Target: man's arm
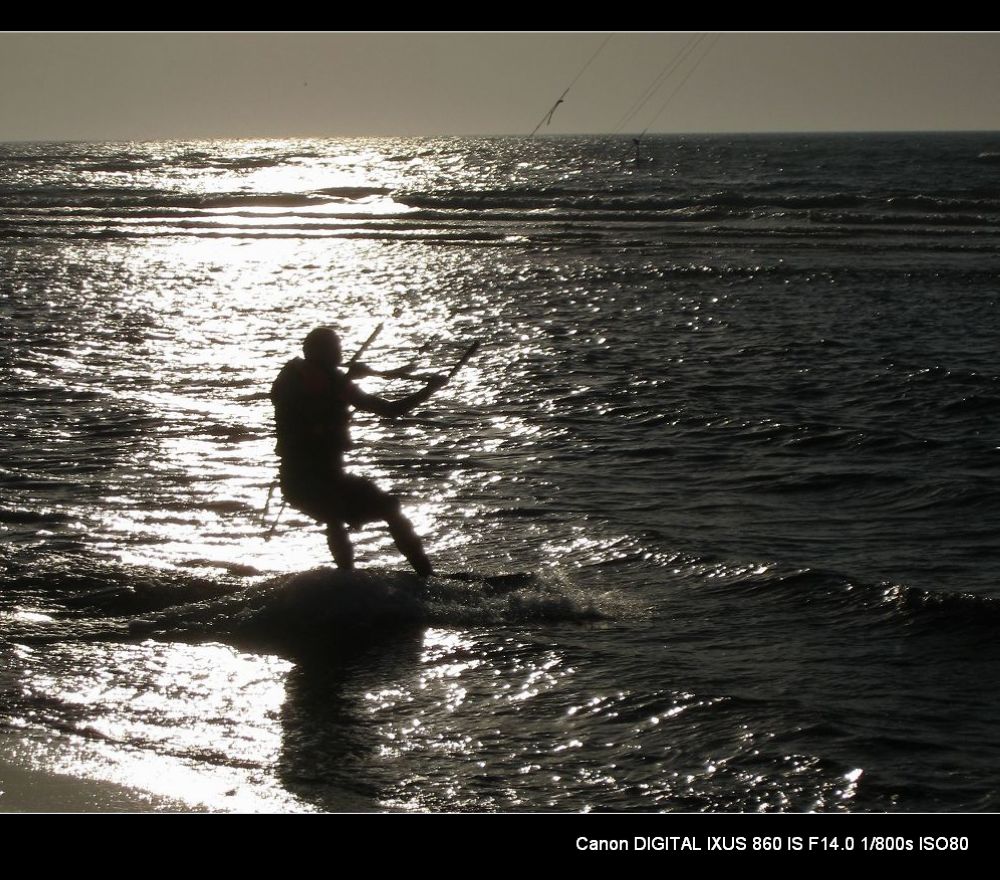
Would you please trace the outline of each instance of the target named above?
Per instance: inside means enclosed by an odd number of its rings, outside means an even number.
[[[448,378],[442,375],[436,375],[431,377],[424,388],[398,400],[393,401],[363,392],[357,385],[349,381],[345,383],[346,397],[349,403],[358,409],[374,413],[387,418],[394,418],[404,415],[426,401],[440,388],[447,384]]]

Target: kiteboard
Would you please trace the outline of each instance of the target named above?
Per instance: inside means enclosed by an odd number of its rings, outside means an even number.
[[[530,585],[536,581],[536,576],[530,572],[519,572],[495,574],[485,574],[468,571],[447,573],[443,572],[435,573],[430,577],[473,584],[481,586],[484,592],[494,595],[512,592]]]

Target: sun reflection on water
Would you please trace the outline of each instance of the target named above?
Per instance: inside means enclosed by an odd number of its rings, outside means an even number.
[[[244,654],[220,644],[187,645],[146,642],[139,644],[54,645],[49,665],[25,677],[26,694],[34,706],[57,700],[74,724],[68,741],[52,755],[45,744],[51,737],[35,740],[29,729],[37,720],[29,713],[24,741],[36,763],[55,772],[101,779],[210,809],[243,811],[312,809],[286,793],[272,776],[283,744],[279,712],[285,699],[284,680],[292,664],[276,657]]]
[[[448,307],[392,276],[377,242],[344,242],[318,250],[308,245],[263,240],[250,249],[226,240],[175,243],[156,240],[122,255],[120,272],[137,277],[153,263],[169,266],[181,285],[138,286],[126,309],[154,314],[167,332],[151,332],[145,342],[133,347],[119,374],[130,373],[140,380],[121,390],[123,403],[154,416],[155,455],[147,445],[140,453],[149,478],[130,487],[136,498],[111,493],[94,513],[102,546],[126,545],[130,559],[142,558],[141,544],[149,546],[143,561],[152,565],[177,564],[187,558],[246,559],[248,545],[261,570],[286,570],[304,558],[326,559],[324,544],[295,529],[296,515],[287,513],[276,543],[265,542],[258,520],[275,471],[268,387],[284,361],[297,354],[304,332],[319,323],[336,325],[350,354],[382,321],[386,325],[365,359],[384,367],[412,361],[425,372],[447,367],[446,351],[457,350],[464,337],[455,333]],[[408,447],[422,457],[450,444],[441,434],[416,426],[381,424],[372,418],[357,419],[355,469],[412,496],[412,475],[392,458]],[[461,487],[440,479],[407,509],[424,534],[445,533],[441,510],[453,502]],[[431,403],[436,408],[466,404],[485,380],[472,363]],[[370,383],[374,392],[395,396],[413,389],[412,383]],[[433,286],[433,266],[412,264],[421,287]],[[386,541],[362,534],[361,541],[378,550]],[[446,538],[449,548],[461,547],[463,538]],[[441,449],[461,462],[469,454]],[[377,554],[376,562],[395,560],[395,554]]]

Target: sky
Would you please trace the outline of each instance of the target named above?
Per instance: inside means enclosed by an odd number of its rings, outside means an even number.
[[[624,116],[694,35],[690,33],[614,33],[579,33],[0,33],[0,140],[138,140],[174,138],[490,134],[529,134],[572,82],[572,87],[540,134],[607,133],[618,131]],[[1000,130],[1000,33],[823,34],[811,33],[722,33],[702,58],[708,37],[621,131],[686,132]]]

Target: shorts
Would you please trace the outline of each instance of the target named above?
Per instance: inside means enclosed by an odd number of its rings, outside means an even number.
[[[370,479],[341,473],[321,472],[289,467],[283,464],[279,470],[280,485],[284,499],[294,508],[321,523],[338,522],[356,527],[369,522],[387,520],[399,511],[399,503],[395,497],[379,488]]]

